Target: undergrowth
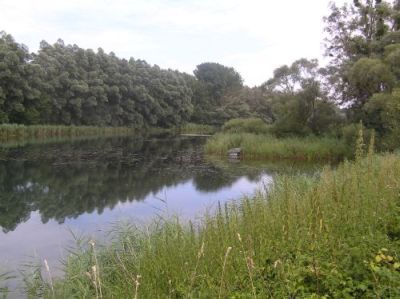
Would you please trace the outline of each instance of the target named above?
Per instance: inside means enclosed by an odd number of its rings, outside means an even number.
[[[263,134],[267,134],[271,133],[271,125],[266,124],[262,119],[256,118],[235,118],[237,119],[232,119],[228,121],[223,125],[222,130],[223,132],[228,133],[242,133]]]
[[[226,156],[229,149],[234,148],[242,148],[242,158],[246,160],[269,160],[286,159],[315,161],[322,160],[342,160],[343,158],[351,156],[351,151],[349,146],[339,139],[326,137],[293,137],[279,138],[269,135],[263,134],[259,135],[247,133],[220,133],[209,138],[205,146],[205,153],[209,155],[222,156]]]
[[[214,126],[201,124],[192,123],[188,123],[176,129],[181,133],[184,134],[206,134],[206,135],[210,134],[214,134],[218,129],[218,128]]]
[[[28,126],[15,124],[0,124],[0,142],[35,140],[41,140],[61,138],[68,138],[88,136],[120,136],[132,134],[136,132],[136,130],[132,128],[122,127],[105,127],[83,126],[70,126],[48,125],[32,125]]]

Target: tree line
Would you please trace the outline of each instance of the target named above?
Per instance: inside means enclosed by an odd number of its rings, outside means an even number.
[[[66,45],[59,39],[53,46],[42,40],[38,53],[29,53],[27,47],[16,42],[10,35],[3,32],[0,36],[0,123],[48,124],[145,127],[168,127],[179,126],[187,122],[220,125],[232,118],[257,117],[272,125],[277,135],[288,135],[326,134],[346,123],[363,122],[365,126],[386,137],[388,144],[394,143],[399,133],[400,92],[398,88],[400,77],[400,1],[389,2],[377,0],[356,0],[339,7],[332,2],[330,14],[324,18],[326,35],[325,44],[326,55],[331,62],[326,66],[320,67],[317,60],[299,59],[291,64],[277,68],[270,79],[259,86],[251,88],[244,85],[242,77],[235,69],[216,63],[204,63],[197,66],[192,75],[169,69],[165,70],[141,60],[119,58],[113,53],[106,54],[101,48],[96,51],[83,49],[75,45]]]

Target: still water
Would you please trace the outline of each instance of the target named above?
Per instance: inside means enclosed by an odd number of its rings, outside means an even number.
[[[26,261],[46,259],[54,268],[59,267],[66,248],[74,243],[73,234],[97,237],[103,236],[118,222],[122,220],[145,222],[160,215],[178,215],[184,219],[196,220],[199,215],[214,208],[219,203],[237,199],[244,195],[251,195],[258,189],[265,189],[271,184],[274,167],[258,163],[246,164],[242,162],[222,160],[209,160],[204,157],[202,147],[207,139],[203,137],[164,136],[138,136],[126,138],[95,139],[63,143],[44,144],[13,147],[0,147],[0,273],[6,270],[17,271]]]
[[[206,161],[201,150],[206,139],[201,137],[161,136],[155,137],[138,136],[133,138],[114,138],[78,141],[65,143],[34,145],[6,148],[0,148],[0,269],[16,270],[23,262],[32,259],[45,259],[54,265],[65,254],[64,250],[73,240],[72,234],[101,235],[117,222],[123,220],[145,222],[157,215],[178,215],[183,218],[192,219],[208,209],[212,209],[218,201],[222,202],[238,198],[244,194],[252,194],[257,187],[270,184],[271,178],[267,170],[259,167],[221,161]]]

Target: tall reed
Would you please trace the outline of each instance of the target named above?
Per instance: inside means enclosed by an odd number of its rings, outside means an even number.
[[[370,151],[367,157],[361,157],[353,162],[344,161],[336,170],[327,167],[316,176],[279,176],[267,194],[261,192],[253,198],[246,198],[218,208],[215,212],[204,216],[199,224],[193,225],[182,223],[178,218],[166,220],[159,219],[146,228],[131,225],[126,229],[121,227],[116,230],[114,242],[98,248],[96,258],[101,277],[102,297],[107,298],[238,298],[363,298],[400,298],[400,157],[394,154],[379,156]],[[96,290],[92,281],[85,275],[93,265],[93,252],[89,246],[75,252],[66,260],[65,277],[54,281],[54,290],[57,298],[96,298]],[[45,298],[52,298],[52,291],[49,285],[45,290]],[[140,289],[133,278],[140,274]]]
[[[192,123],[188,123],[184,125],[175,129],[182,134],[199,134],[210,135],[215,133],[218,129],[217,127],[209,125],[199,124]]]
[[[34,140],[41,140],[63,138],[71,138],[87,136],[114,136],[134,134],[136,130],[132,128],[122,127],[103,127],[81,126],[69,126],[47,125],[35,125],[29,126],[14,124],[0,124],[0,142]]]
[[[210,138],[205,145],[205,151],[207,155],[226,156],[229,149],[234,148],[241,148],[243,153],[242,157],[246,160],[259,160],[268,159],[272,160],[281,159],[306,160],[339,160],[352,155],[351,149],[340,139],[324,137],[311,137],[299,138],[295,137],[289,138],[279,138],[268,135],[258,135],[246,133],[219,133]]]

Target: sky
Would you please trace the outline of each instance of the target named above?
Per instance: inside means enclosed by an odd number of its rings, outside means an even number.
[[[192,74],[197,65],[204,62],[216,62],[233,67],[238,71],[248,86],[260,85],[271,77],[274,69],[303,57],[323,59],[323,17],[329,14],[329,0],[309,0],[305,1],[293,0],[275,1],[265,0],[68,0],[0,0],[0,28],[13,36],[17,42],[26,44],[32,52],[38,51],[40,41],[45,40],[52,44],[60,38],[67,44],[76,44],[82,48],[97,49],[101,47],[107,52],[113,52],[119,57],[141,59],[164,68],[175,69]],[[336,0],[339,5],[347,0]]]

